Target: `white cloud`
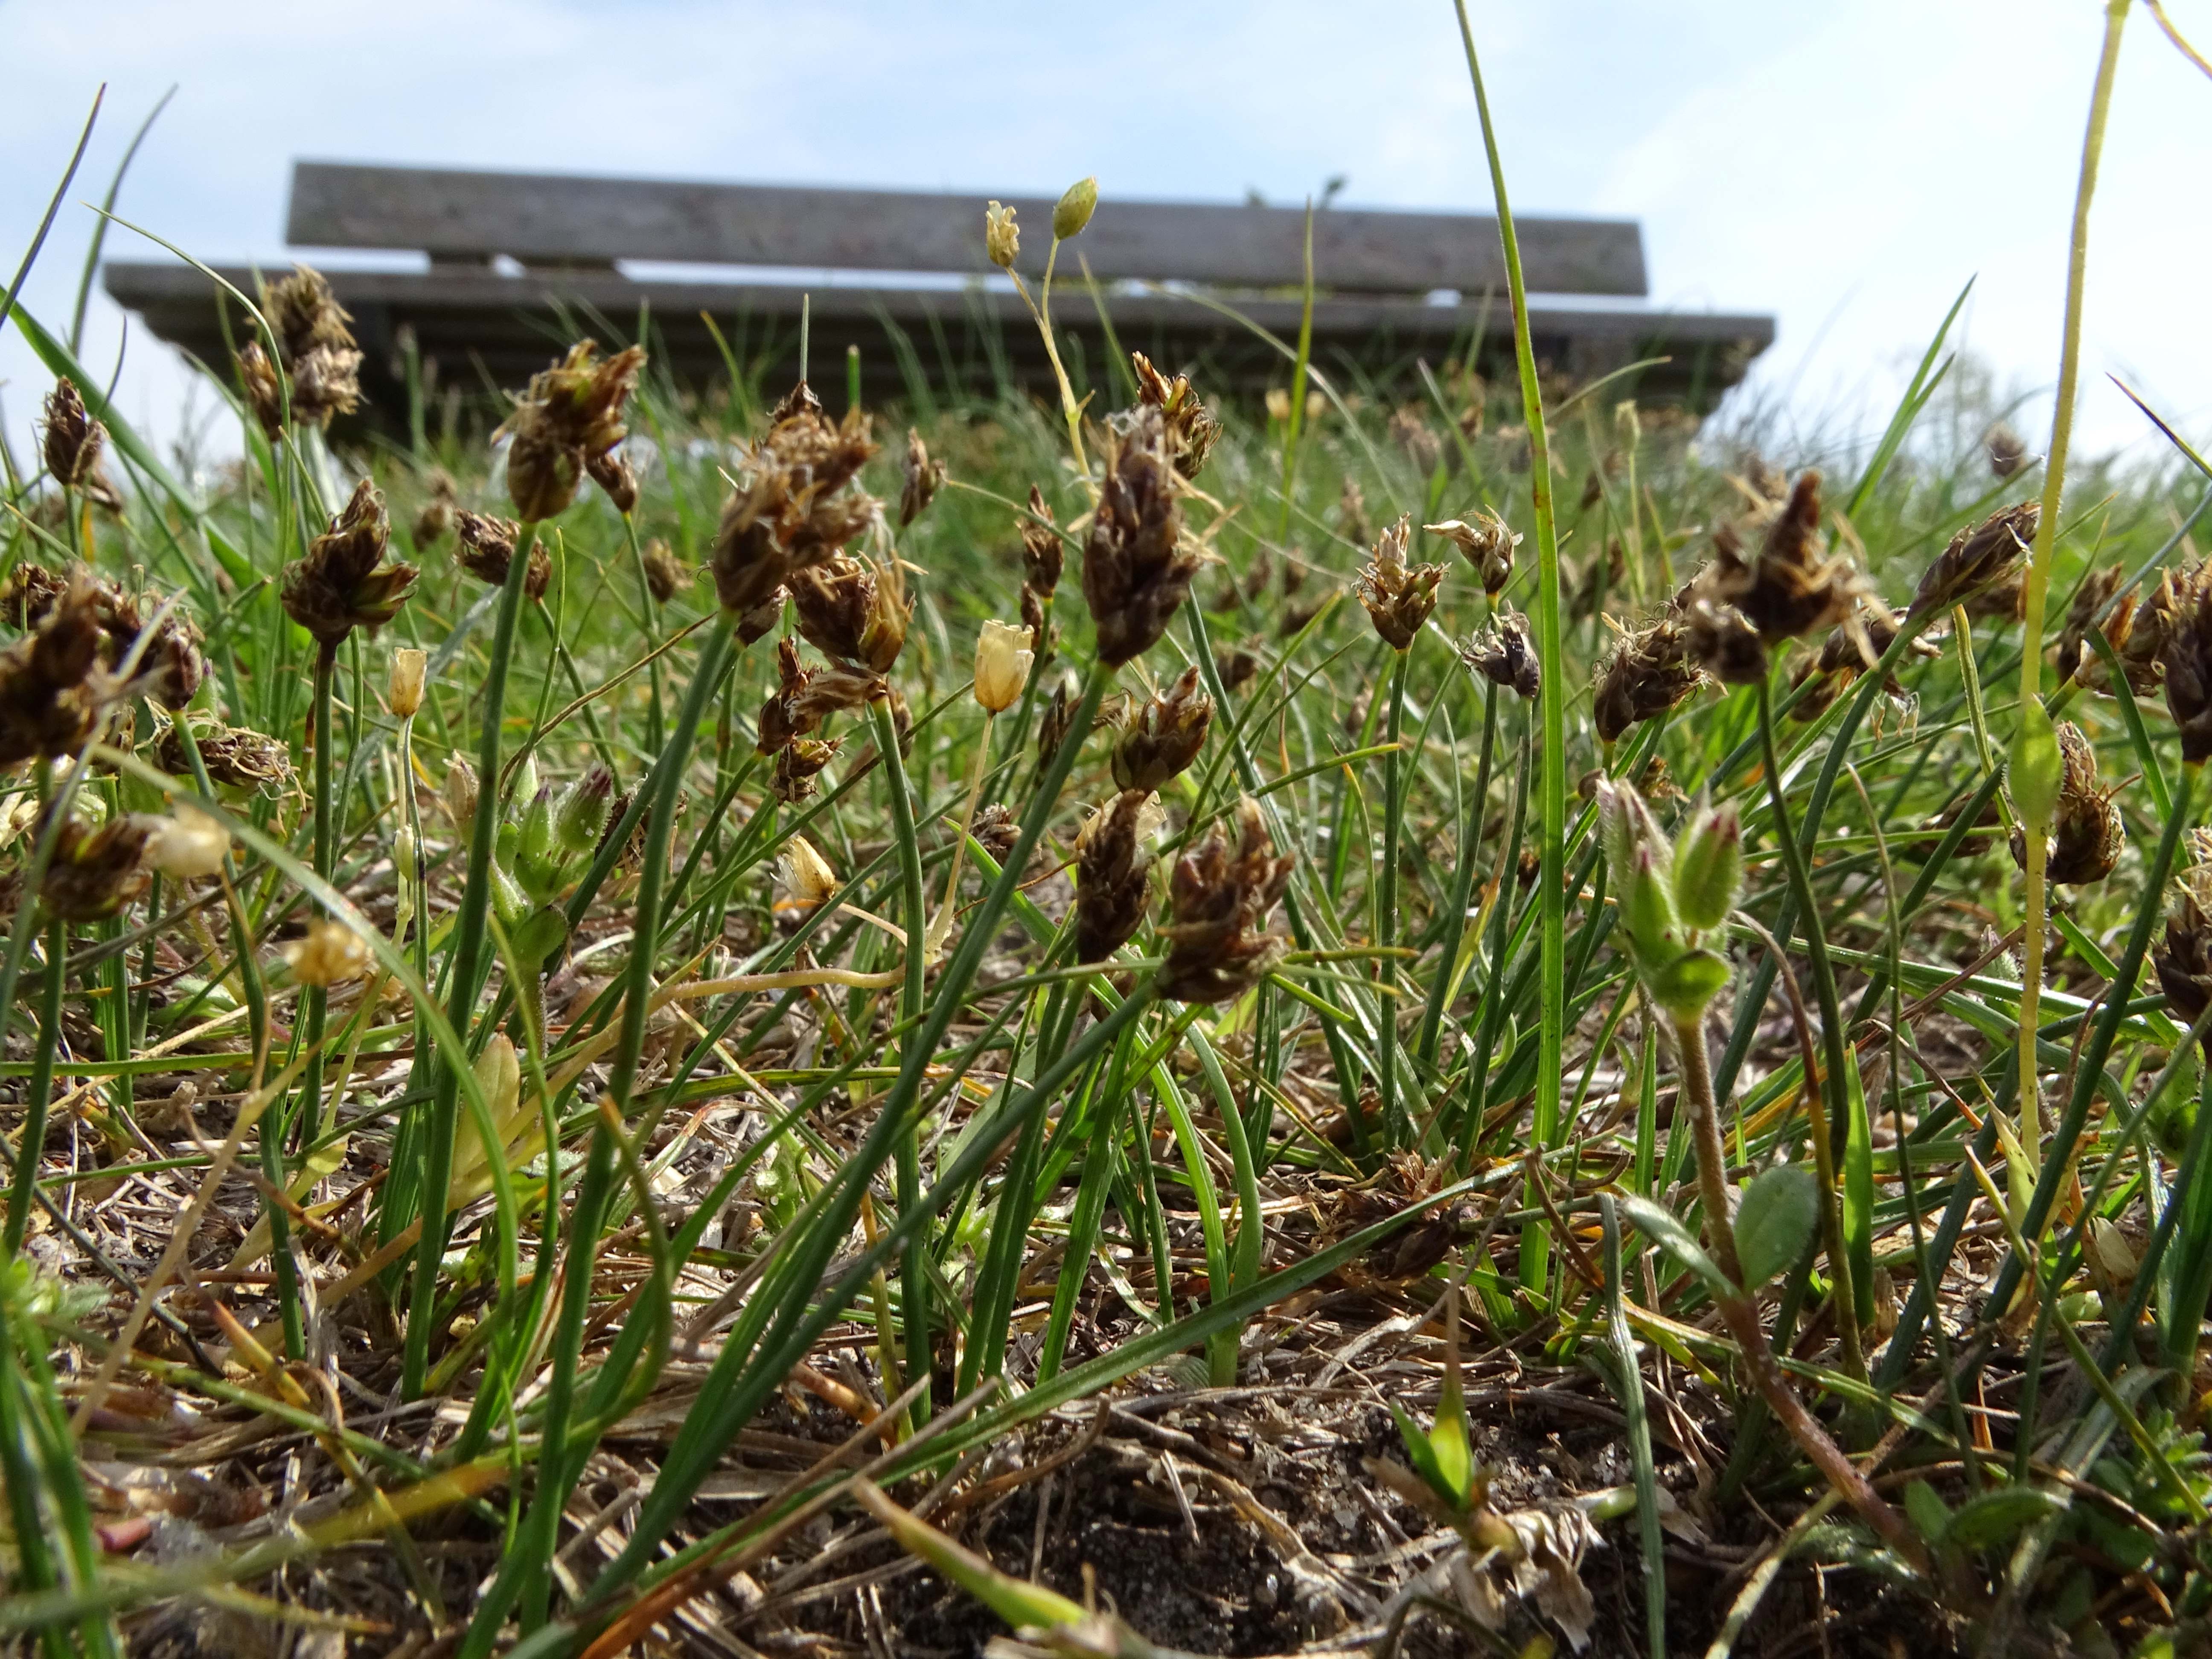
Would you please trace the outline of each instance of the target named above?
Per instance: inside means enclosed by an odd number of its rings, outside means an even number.
[[[1096,171],[1110,193],[1236,200],[1249,186],[1290,202],[1346,173],[1351,202],[1483,208],[1488,184],[1455,23],[1443,3],[1129,0],[1115,9],[652,0],[615,8],[528,0],[384,0],[313,6],[241,0],[219,9],[161,0],[89,0],[9,13],[10,97],[0,107],[0,250],[26,244],[98,82],[110,82],[108,112],[26,299],[51,325],[66,321],[96,199],[140,114],[173,79],[182,89],[137,164],[121,211],[209,258],[280,258],[285,182],[294,156],[1042,192]],[[1978,274],[1966,337],[2006,380],[2045,385],[2054,374],[2069,216],[2102,9],[2082,0],[1860,0],[1815,9],[1727,0],[1480,0],[1475,21],[1517,209],[1640,217],[1657,300],[1776,312],[1781,338],[1756,375],[1765,389],[1790,388],[1808,423],[1881,400],[1964,281]],[[2212,172],[2211,88],[2139,16],[2130,24],[2093,234],[2083,407],[2086,436],[2099,446],[2137,441],[2142,426],[2100,375],[2129,368],[2183,421],[2206,412],[2212,343],[2185,322],[2212,237],[2192,185]],[[134,337],[120,385],[125,409],[159,432],[176,429],[184,384],[164,353]],[[41,373],[12,331],[0,335],[0,395],[19,451]],[[119,318],[95,300],[86,360],[106,374],[122,339]],[[2212,0],[2176,3],[2180,25],[2212,36]]]

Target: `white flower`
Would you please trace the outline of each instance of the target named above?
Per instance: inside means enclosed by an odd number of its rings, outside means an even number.
[[[157,819],[146,846],[146,860],[161,873],[176,878],[209,877],[221,872],[230,840],[227,830],[217,819],[188,805],[179,805],[172,816]]]

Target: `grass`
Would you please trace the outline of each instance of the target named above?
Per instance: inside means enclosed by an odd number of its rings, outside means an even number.
[[[9,317],[104,426],[6,449],[0,736],[28,748],[0,793],[10,937],[0,977],[8,1260],[0,1292],[4,1638],[46,1653],[195,1651],[291,1621],[378,1652],[750,1651],[787,1638],[958,1651],[1009,1620],[1043,1651],[1501,1650],[1593,1629],[1601,1650],[1885,1650],[1893,1637],[1990,1650],[2185,1651],[2209,1613],[2200,1327],[2212,1285],[2212,1115],[2200,1111],[2212,945],[2196,828],[2212,652],[2190,531],[2212,484],[2184,446],[2168,466],[1990,465],[1991,406],[1940,325],[1895,418],[1871,452],[1781,456],[1613,385],[1563,386],[1520,339],[1510,384],[1450,362],[1394,386],[1285,345],[1278,414],[1163,383],[1146,414],[1102,385],[855,414],[823,375],[821,415],[786,418],[744,362],[704,388],[602,355],[543,380],[496,446],[473,410],[410,410],[404,437],[327,441],[316,401],[345,372],[306,291],[264,304],[274,403],[222,372],[244,459],[203,493],[106,406],[62,334]],[[2021,688],[2097,764],[2053,793],[2047,891],[2014,861],[2002,737],[2037,724]],[[1434,524],[1489,509],[1528,539],[1495,598]],[[971,690],[980,625],[1024,611],[1047,629],[988,711]],[[198,684],[175,684],[163,608],[199,628]],[[395,709],[386,676],[398,648],[428,654],[419,708]],[[42,600],[33,574],[82,561],[113,586]],[[2033,549],[1978,527],[2039,498]],[[1520,627],[1541,665],[1532,702],[1500,653]],[[2084,669],[2043,679],[2046,614]],[[902,471],[907,419],[946,476]],[[1376,554],[1407,514],[1407,565]]]

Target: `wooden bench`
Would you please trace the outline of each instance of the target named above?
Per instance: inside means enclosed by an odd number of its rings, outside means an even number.
[[[847,346],[856,343],[871,397],[1049,386],[1042,345],[1020,300],[986,260],[982,197],[457,171],[301,161],[295,170],[286,240],[314,264],[318,249],[410,251],[428,255],[428,270],[325,270],[365,350],[364,389],[386,415],[404,406],[404,331],[447,387],[517,387],[580,331],[626,341],[649,315],[652,348],[680,382],[705,385],[727,374],[724,347],[773,394],[798,374],[801,295],[811,296],[810,367],[818,385],[842,384]],[[1116,403],[1102,308],[1121,349],[1143,349],[1164,367],[1198,366],[1210,393],[1288,383],[1289,362],[1221,306],[1290,343],[1299,331],[1306,214],[1303,209],[1124,201],[1108,196],[1060,263],[1053,314],[1073,378]],[[1329,209],[1313,216],[1313,359],[1340,380],[1413,394],[1412,365],[1474,355],[1486,372],[1510,374],[1511,329],[1497,224],[1491,216]],[[1707,408],[1773,338],[1771,318],[1649,309],[1640,231],[1634,221],[1523,217],[1518,226],[1537,355],[1581,380],[1658,356],[1668,362],[1637,372],[1635,391]],[[106,290],[165,340],[228,372],[219,291],[198,271],[180,264],[109,262]],[[1017,199],[1024,274],[1041,272],[1050,239],[1051,201]],[[223,273],[251,294],[251,272]],[[695,273],[625,267],[721,267]]]

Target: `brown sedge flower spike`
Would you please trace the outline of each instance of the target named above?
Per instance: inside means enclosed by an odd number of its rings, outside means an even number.
[[[1178,374],[1171,378],[1163,375],[1143,352],[1133,350],[1131,356],[1141,406],[1160,410],[1168,447],[1177,471],[1185,478],[1194,478],[1201,471],[1222,430],[1218,422],[1195,394],[1187,375]]]
[[[1410,538],[1411,515],[1402,515],[1395,525],[1384,530],[1376,542],[1370,560],[1355,578],[1356,591],[1378,635],[1397,652],[1407,652],[1437,603],[1437,591],[1445,571],[1440,565],[1408,566],[1405,558]]]
[[[1145,917],[1146,884],[1153,860],[1143,843],[1158,828],[1163,817],[1150,792],[1133,790],[1122,792],[1091,815],[1078,833],[1075,848],[1076,884],[1075,951],[1079,963],[1103,962],[1136,933]]]
[[[1998,509],[1976,525],[1960,531],[1926,570],[1905,615],[1910,618],[1941,614],[2017,574],[2027,558],[2039,520],[2040,502],[2030,501]]]
[[[629,434],[623,412],[646,362],[643,349],[634,345],[600,361],[597,342],[586,339],[574,345],[562,361],[535,375],[508,418],[493,436],[508,439],[507,472],[509,495],[524,521],[550,520],[570,506],[581,478],[587,474],[606,492],[618,510],[626,514],[635,508],[637,488],[627,461],[615,452]]]
[[[2061,786],[2048,843],[2046,879],[2056,884],[2087,884],[2104,880],[2116,866],[2125,843],[2124,823],[2114,799],[2118,789],[2100,789],[2095,751],[2077,724],[2063,720],[2055,726],[2062,766]],[[2025,833],[2016,826],[2010,838],[2015,864],[2026,867]]]
[[[465,571],[491,586],[504,586],[521,528],[514,520],[465,510],[455,514],[456,558]],[[541,601],[550,583],[551,567],[550,555],[542,539],[532,542],[528,568],[523,578],[525,596],[533,601]]]
[[[740,484],[725,503],[710,561],[721,606],[731,614],[748,617],[765,606],[796,571],[828,561],[873,521],[881,507],[862,490],[847,489],[878,448],[868,438],[868,417],[856,406],[836,426],[823,418],[818,401],[802,381],[778,406],[768,434],[750,452]]]
[[[1526,701],[1534,702],[1540,690],[1540,667],[1524,616],[1509,607],[1494,615],[1483,630],[1460,647],[1461,660],[1471,670],[1499,686],[1511,690]]]
[[[1494,599],[1509,582],[1513,568],[1514,552],[1523,538],[1511,532],[1503,518],[1493,510],[1485,507],[1473,522],[1454,520],[1423,526],[1424,532],[1449,538],[1475,568],[1486,594]]]
[[[1202,747],[1214,710],[1213,699],[1200,688],[1199,669],[1192,666],[1166,689],[1138,705],[1125,726],[1112,754],[1112,773],[1117,786],[1124,791],[1157,792],[1189,767]]]
[[[389,528],[382,498],[367,479],[362,480],[327,532],[312,541],[305,556],[285,569],[280,597],[288,615],[317,639],[326,656],[334,657],[339,645],[358,626],[374,633],[396,615],[419,573],[405,562],[382,563],[388,545]]]
[[[1103,484],[1085,545],[1081,584],[1096,626],[1099,660],[1116,667],[1141,654],[1159,639],[1187,597],[1200,561],[1197,553],[1182,544],[1182,515],[1162,412],[1146,404],[1132,412],[1125,430],[1108,434]]]
[[[1170,920],[1159,931],[1170,946],[1157,983],[1162,996],[1188,1003],[1213,1004],[1232,1000],[1251,988],[1282,959],[1285,942],[1267,931],[1267,917],[1287,886],[1295,859],[1275,854],[1257,804],[1247,797],[1237,807],[1234,845],[1216,823],[1205,842],[1178,860],[1170,881]]]
[[[74,382],[65,376],[59,376],[45,404],[42,453],[47,472],[55,483],[65,489],[78,489],[97,477],[99,461],[107,433],[103,423],[91,417]]]

